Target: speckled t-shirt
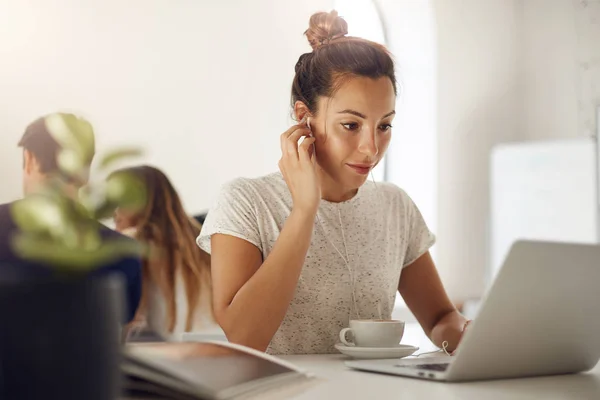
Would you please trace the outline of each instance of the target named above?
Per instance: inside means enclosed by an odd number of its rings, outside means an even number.
[[[436,238],[428,229],[418,208],[405,192],[393,184],[367,181],[352,199],[341,203],[334,203],[322,200],[314,224],[312,239],[294,295],[282,323],[270,343],[267,352],[273,354],[315,354],[334,353],[340,330],[348,325],[350,319],[391,318],[402,268],[413,262],[434,244]],[[281,174],[276,173],[255,179],[239,178],[224,185],[215,205],[209,212],[197,242],[200,247],[210,253],[210,236],[216,233],[231,235],[248,241],[260,250],[264,260],[268,257],[292,208],[291,194]],[[353,296],[351,275],[355,277],[355,291]]]

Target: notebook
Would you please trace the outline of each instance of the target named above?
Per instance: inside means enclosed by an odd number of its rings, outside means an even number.
[[[127,396],[134,398],[147,397],[180,400],[247,399],[255,398],[266,399],[272,395],[281,398],[304,391],[316,381],[312,374],[280,359],[240,345],[216,341],[211,342],[145,343],[128,344],[125,348],[122,369],[125,377],[124,386]]]

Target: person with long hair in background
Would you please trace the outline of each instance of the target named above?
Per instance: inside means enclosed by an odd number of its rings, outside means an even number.
[[[146,246],[146,255],[143,259],[142,270],[142,295],[140,308],[134,323],[130,326],[129,335],[131,337],[141,330],[148,329],[168,341],[179,341],[184,332],[210,331],[216,328],[212,313],[210,273],[210,256],[196,246],[195,239],[199,234],[201,226],[192,218],[187,215],[179,196],[171,182],[163,172],[153,166],[138,166],[117,171],[131,174],[136,177],[145,185],[146,195],[145,207],[136,211],[120,208],[116,209],[114,216],[115,227],[120,232],[134,238]]]

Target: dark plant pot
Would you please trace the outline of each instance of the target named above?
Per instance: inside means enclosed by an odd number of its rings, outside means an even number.
[[[123,313],[123,282],[116,277],[72,278],[30,282],[0,282],[0,399],[11,399],[112,400],[118,398],[120,387],[120,325]]]

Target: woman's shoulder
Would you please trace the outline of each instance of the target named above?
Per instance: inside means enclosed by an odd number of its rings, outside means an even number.
[[[408,202],[412,202],[411,198],[405,190],[399,186],[393,183],[389,182],[372,182],[368,181],[368,193],[372,196],[376,197],[381,196],[388,202],[396,203],[400,203],[404,204]]]
[[[210,238],[216,233],[223,233],[241,238],[261,248],[260,226],[267,219],[272,218],[271,210],[279,210],[283,208],[282,201],[291,201],[291,196],[281,174],[274,173],[256,178],[236,178],[224,184],[216,202],[208,213],[200,234],[197,239],[197,244],[210,255],[211,251]]]
[[[251,198],[268,196],[270,194],[276,194],[278,195],[283,191],[287,190],[287,186],[281,173],[272,173],[270,174],[253,178],[243,177],[239,177],[231,180],[222,185],[221,190],[221,197],[229,198],[241,196],[247,198]]]

